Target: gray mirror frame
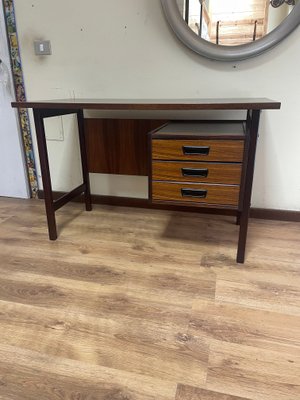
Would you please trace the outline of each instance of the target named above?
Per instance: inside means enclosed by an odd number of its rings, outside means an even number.
[[[297,3],[294,8],[287,18],[275,29],[264,37],[254,42],[243,45],[235,46],[222,46],[211,43],[197,36],[188,26],[180,13],[176,0],[161,0],[162,7],[167,20],[178,38],[188,47],[195,52],[210,59],[220,61],[238,61],[257,56],[275,46],[293,31],[300,23],[300,2]]]

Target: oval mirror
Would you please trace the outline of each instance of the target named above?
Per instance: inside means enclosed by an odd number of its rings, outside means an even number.
[[[161,0],[163,9],[170,25],[180,40],[191,49],[201,55],[215,60],[228,61],[234,61],[241,60],[258,55],[276,45],[295,29],[300,24],[300,0]]]

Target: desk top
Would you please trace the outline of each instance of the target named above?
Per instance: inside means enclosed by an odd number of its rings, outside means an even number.
[[[265,98],[221,98],[213,99],[208,99],[72,99],[50,100],[36,101],[16,102],[12,102],[12,107],[21,108],[52,109],[87,109],[110,110],[249,110],[280,109],[282,103]]]

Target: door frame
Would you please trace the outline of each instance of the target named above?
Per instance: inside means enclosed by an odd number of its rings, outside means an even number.
[[[8,46],[10,55],[11,67],[15,92],[16,101],[26,101],[26,96],[23,72],[22,68],[17,31],[14,4],[14,0],[2,0],[6,30],[8,42]],[[33,147],[32,136],[28,111],[27,109],[18,109],[19,120],[24,153],[31,197],[36,198],[38,197],[38,185],[36,167]]]

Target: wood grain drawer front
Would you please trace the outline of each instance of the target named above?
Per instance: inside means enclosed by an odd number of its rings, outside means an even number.
[[[243,140],[175,140],[154,139],[152,142],[152,158],[158,160],[174,160],[215,161],[238,162],[242,162],[243,158],[244,144]]]
[[[200,184],[192,184],[178,183],[162,182],[152,181],[152,199],[162,201],[179,201],[182,203],[204,203],[220,205],[226,205],[237,206],[239,201],[239,195],[240,187],[236,185],[222,185]]]
[[[153,161],[152,166],[152,179],[159,181],[205,182],[209,183],[240,184],[241,178],[242,164],[224,163],[183,162],[161,161]]]

